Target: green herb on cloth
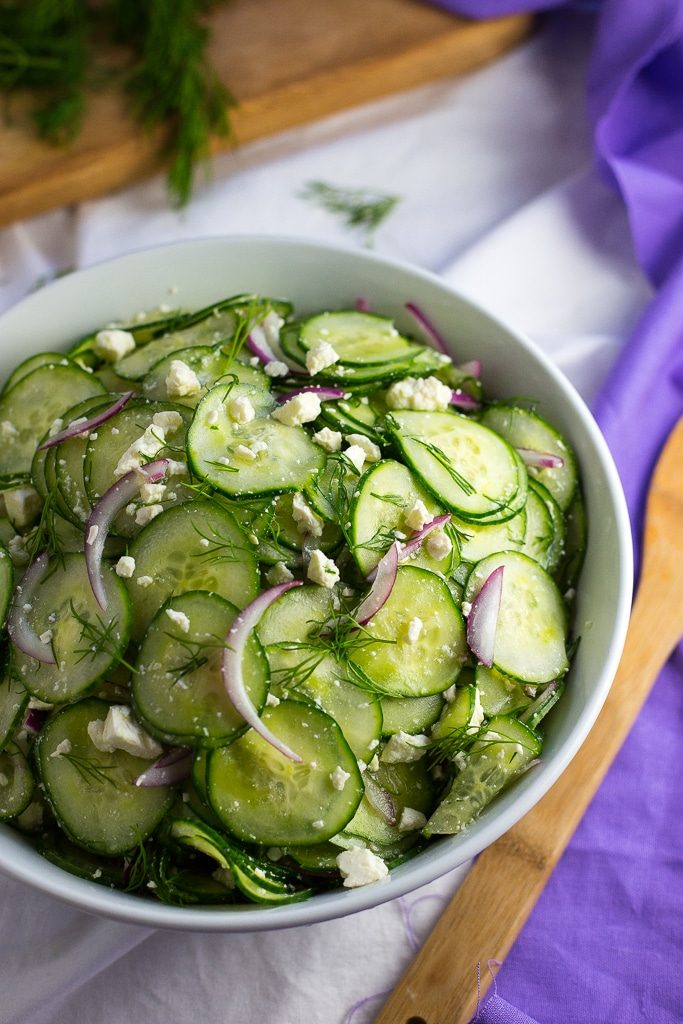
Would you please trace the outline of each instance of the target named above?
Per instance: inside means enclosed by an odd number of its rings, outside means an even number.
[[[365,243],[370,245],[378,228],[386,219],[400,201],[400,196],[380,193],[370,189],[340,187],[318,180],[308,182],[301,194],[301,198],[312,201],[329,212],[340,217],[349,228],[361,228],[365,234]]]

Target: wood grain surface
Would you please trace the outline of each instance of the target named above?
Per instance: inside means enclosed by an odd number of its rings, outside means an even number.
[[[415,0],[233,0],[212,14],[212,57],[224,82],[231,88],[239,104],[232,117],[235,140],[239,145],[353,106],[435,80],[468,71],[496,57],[521,40],[531,28],[530,16],[520,15],[473,23]],[[146,136],[128,116],[122,92],[94,91],[83,131],[71,149],[57,149],[40,142],[31,131],[29,114],[20,101],[11,104],[11,122],[0,128],[0,226],[69,203],[96,197],[155,173],[164,165],[160,152],[163,136]],[[215,149],[229,148],[229,140],[216,140]]]
[[[641,581],[620,666],[608,699],[585,743],[562,776],[536,806],[516,826],[480,855],[406,974],[375,1020],[375,1024],[468,1024],[477,1010],[477,964],[481,965],[481,997],[491,982],[487,961],[504,960],[630,730],[659,673],[683,633],[683,501],[683,419],[672,434],[656,469],[648,500]]]

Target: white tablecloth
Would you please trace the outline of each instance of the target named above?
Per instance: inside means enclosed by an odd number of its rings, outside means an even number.
[[[41,279],[127,251],[181,238],[228,233],[280,233],[347,243],[354,237],[332,216],[299,198],[305,183],[313,178],[347,186],[370,187],[401,195],[401,204],[376,234],[375,250],[430,268],[531,336],[553,356],[589,401],[650,294],[633,261],[626,222],[617,198],[593,174],[584,112],[583,85],[591,28],[587,15],[560,15],[547,21],[532,40],[499,62],[464,79],[446,81],[241,149],[216,161],[213,177],[182,213],[168,209],[161,179],[0,232],[0,310],[9,307]],[[365,1024],[378,1009],[380,999],[354,1004],[392,987],[462,875],[461,870],[403,899],[354,917],[286,932],[226,937],[152,931],[93,918],[0,876],[0,1024],[123,1024],[136,1019],[152,1024],[206,1020],[236,1024]]]

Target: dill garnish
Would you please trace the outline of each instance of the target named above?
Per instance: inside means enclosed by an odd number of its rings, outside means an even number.
[[[84,647],[75,648],[73,653],[78,655],[75,664],[78,664],[86,658],[93,660],[103,653],[107,655],[131,672],[136,671],[122,656],[117,635],[118,620],[116,616],[107,622],[99,615],[95,616],[94,620],[87,619],[78,613],[73,602],[69,601],[71,614],[81,626],[79,641],[86,643]]]
[[[110,777],[109,773],[117,768],[116,764],[104,765],[100,764],[94,759],[71,752],[59,754],[74,766],[83,780],[88,783],[94,782],[99,783],[106,783],[116,788],[116,782]]]
[[[303,199],[311,201],[333,214],[339,216],[348,227],[363,229],[365,245],[371,245],[375,232],[381,224],[392,212],[400,200],[399,196],[380,193],[371,189],[339,187],[316,179],[308,182],[300,195]]]
[[[412,442],[424,448],[447,473],[466,496],[470,496],[475,493],[475,489],[471,483],[456,470],[447,456],[439,447],[430,442],[416,436],[404,435],[404,439]]]

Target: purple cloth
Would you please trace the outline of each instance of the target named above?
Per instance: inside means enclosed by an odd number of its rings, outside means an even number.
[[[679,783],[683,761],[683,653],[680,647],[661,675],[650,698],[499,975],[497,980],[506,1000],[494,993],[479,1011],[476,1024],[615,1024],[681,1024],[683,1017],[683,819]],[[637,539],[640,535],[645,493],[652,466],[666,436],[683,411],[683,2],[679,0],[607,0],[601,5],[588,87],[588,98],[597,161],[626,202],[637,258],[658,292],[610,376],[597,403],[596,413],[621,473]],[[440,6],[475,18],[560,5],[551,0],[434,0]]]

